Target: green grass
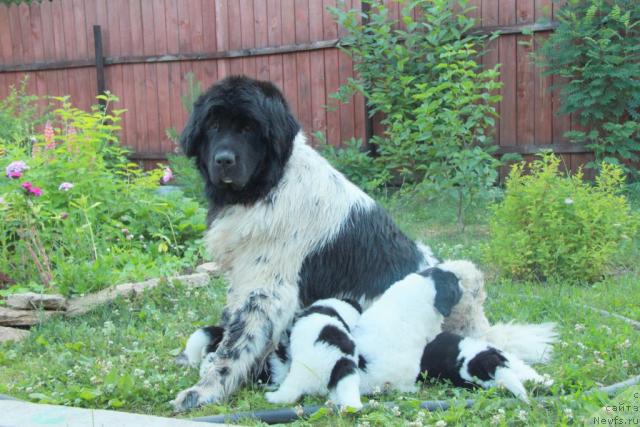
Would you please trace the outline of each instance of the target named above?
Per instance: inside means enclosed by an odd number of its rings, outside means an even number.
[[[580,423],[604,406],[623,402],[622,398],[609,398],[600,394],[585,395],[583,391],[601,384],[610,384],[640,373],[640,350],[636,331],[621,321],[604,317],[581,306],[587,304],[640,320],[640,268],[623,269],[611,278],[591,286],[571,286],[560,284],[516,283],[489,275],[486,286],[489,294],[486,308],[491,321],[557,321],[561,336],[553,361],[538,370],[554,377],[557,383],[548,391],[534,389],[533,394],[552,398],[529,405],[504,401],[509,395],[501,390],[466,391],[440,384],[427,386],[414,396],[392,393],[363,398],[376,402],[397,401],[397,409],[373,408],[358,414],[324,414],[311,421],[298,420],[294,425],[409,425],[433,425],[442,419],[449,425],[551,425]],[[134,300],[119,300],[82,317],[70,320],[56,319],[33,329],[30,337],[22,343],[0,345],[0,392],[28,400],[94,408],[111,408],[148,414],[171,415],[170,402],[178,391],[197,382],[197,371],[175,366],[173,359],[195,327],[216,322],[224,302],[225,282],[214,279],[209,287],[190,291],[179,284],[166,284]],[[384,204],[405,231],[431,245],[440,257],[480,260],[479,246],[487,237],[483,210],[479,210],[463,235],[457,231],[448,206],[421,205],[420,201],[395,200]],[[211,405],[179,417],[190,417],[278,407],[265,402],[262,389],[255,386],[243,389],[224,405]],[[451,410],[426,413],[417,409],[420,400],[446,399],[458,403]],[[459,402],[469,398],[477,400],[472,408],[464,409]],[[303,404],[321,404],[323,399],[305,398]],[[638,259],[637,244],[634,253],[626,255]]]

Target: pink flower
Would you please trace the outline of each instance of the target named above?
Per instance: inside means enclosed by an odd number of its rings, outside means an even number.
[[[32,183],[27,181],[28,182],[23,182],[21,186],[30,194],[34,195],[36,197],[40,197],[43,193],[42,189],[38,187],[34,187]]]
[[[21,177],[23,172],[29,168],[27,164],[23,161],[14,161],[9,164],[6,168],[6,176],[11,179],[16,179]]]
[[[173,173],[171,169],[169,168],[165,168],[164,171],[164,173],[161,179],[162,184],[166,184],[171,180],[173,179]]]
[[[68,182],[64,182],[59,185],[59,191],[68,191],[74,187],[74,184]]]
[[[51,149],[55,148],[54,131],[53,127],[50,121],[46,121],[44,129],[43,135],[44,133],[44,138],[46,145],[45,144],[45,149]]]

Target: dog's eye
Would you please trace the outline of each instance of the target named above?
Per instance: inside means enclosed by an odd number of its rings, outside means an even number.
[[[219,126],[219,123],[216,121],[212,121],[210,125],[210,129],[214,130],[218,130]]]
[[[244,125],[241,130],[241,132],[247,133],[251,131],[252,130],[252,126],[250,125]]]

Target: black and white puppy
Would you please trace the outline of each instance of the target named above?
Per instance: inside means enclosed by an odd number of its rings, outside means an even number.
[[[340,300],[331,298],[317,301],[299,314],[291,330],[288,349],[287,363],[283,364],[284,378],[274,370],[274,365],[283,360],[276,356],[271,356],[269,361],[273,374],[272,381],[280,386],[277,391],[267,392],[265,396],[270,403],[282,403],[295,402],[303,395],[329,395],[334,402],[360,409],[359,378],[357,370],[359,354],[350,333],[360,316],[361,310],[360,305],[351,300]]]
[[[524,402],[528,402],[528,395],[523,383],[529,381],[544,386],[549,386],[554,382],[539,375],[532,367],[525,364],[520,358],[495,348],[485,341],[462,336],[448,332],[442,332],[425,346],[420,365],[421,373],[418,379],[424,381],[429,379],[448,380],[455,386],[467,388],[480,387],[487,389],[498,386],[503,386]]]
[[[431,341],[440,332],[443,319],[460,299],[461,293],[457,278],[453,273],[442,270],[436,267],[417,274],[411,274],[394,284],[360,316],[350,329],[347,324],[338,330],[340,321],[327,316],[302,317],[294,324],[290,342],[291,352],[291,369],[277,391],[266,394],[266,399],[273,403],[293,403],[304,394],[325,394],[329,390],[332,401],[341,406],[361,408],[360,393],[369,394],[378,388],[387,387],[406,392],[417,392],[416,379],[420,371],[420,357],[426,342]],[[322,300],[311,306],[323,307],[327,304],[333,304],[331,300]]]
[[[179,141],[185,154],[194,159],[204,181],[209,204],[208,229],[205,240],[209,255],[224,271],[229,283],[226,305],[219,324],[225,331],[216,351],[205,356],[201,366],[201,379],[196,385],[179,393],[173,403],[178,411],[208,403],[219,402],[229,396],[261,366],[291,323],[297,310],[323,298],[351,298],[367,306],[397,280],[435,264],[436,260],[429,249],[414,242],[403,234],[377,203],[338,172],[310,146],[281,93],[273,84],[244,77],[228,77],[214,85],[197,100]]]

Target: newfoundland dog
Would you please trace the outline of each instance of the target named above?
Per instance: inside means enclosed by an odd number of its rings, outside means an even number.
[[[351,298],[367,306],[392,284],[409,274],[438,263],[428,248],[406,237],[376,202],[348,180],[307,144],[305,136],[279,90],[271,83],[236,76],[226,78],[213,86],[197,100],[180,139],[181,148],[187,156],[193,157],[204,180],[209,207],[206,243],[208,252],[225,273],[229,283],[226,305],[220,320],[224,333],[216,351],[205,356],[201,366],[201,379],[196,385],[179,393],[174,402],[176,409],[183,410],[225,399],[260,368],[294,318],[297,309],[324,298]],[[537,330],[530,326],[529,332],[536,331],[540,334],[528,342],[528,347],[546,348],[550,331],[544,328]],[[482,302],[478,302],[475,320],[457,322],[479,330],[474,324],[477,316],[482,326],[491,329],[482,311]],[[519,333],[518,327],[508,329],[512,336]]]

